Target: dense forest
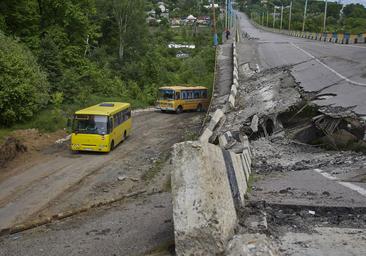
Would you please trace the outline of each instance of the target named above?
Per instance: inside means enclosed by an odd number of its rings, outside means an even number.
[[[326,32],[346,32],[354,34],[365,33],[366,31],[366,6],[359,4],[351,4],[343,6],[343,5],[337,2],[332,2],[328,1],[327,12]],[[272,27],[273,23],[273,5],[280,6],[285,5],[283,17],[283,28],[287,29],[289,24],[289,7],[291,0],[271,0],[265,4],[258,0],[250,0],[246,1],[240,1],[240,6],[242,10],[247,12],[250,16],[252,13],[258,23],[264,22],[265,26],[267,21],[266,16],[268,10],[269,16],[269,26]],[[309,0],[308,2],[306,23],[305,27],[305,31],[314,32],[323,32],[323,23],[324,17],[325,1],[321,1]],[[302,30],[304,7],[305,0],[300,0],[298,1],[293,1],[291,29],[294,30]],[[280,9],[277,9],[277,21],[275,25],[276,29],[280,27]]]
[[[64,127],[68,115],[78,108],[104,101],[130,101],[135,108],[154,104],[158,87],[173,84],[187,84],[211,86],[213,80],[214,56],[210,27],[196,28],[185,26],[172,29],[167,18],[161,18],[161,23],[149,27],[146,21],[148,11],[156,9],[159,16],[157,1],[149,0],[0,0],[0,126],[13,129],[33,127],[48,131]],[[208,1],[180,0],[163,1],[171,11],[170,17],[210,14],[202,7]],[[170,42],[195,44],[196,48],[188,52],[190,57],[182,59],[176,57],[177,50],[166,47]]]

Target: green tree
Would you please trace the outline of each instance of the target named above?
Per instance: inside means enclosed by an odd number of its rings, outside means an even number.
[[[28,49],[15,41],[1,34],[0,35],[0,125],[10,125],[18,121],[23,121],[29,119],[38,111],[47,104],[49,99],[48,94],[49,85],[47,81],[46,75],[40,68],[36,61],[36,59]]]

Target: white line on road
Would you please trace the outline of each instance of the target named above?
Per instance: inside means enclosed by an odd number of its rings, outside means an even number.
[[[364,46],[359,45],[345,44],[331,43],[320,41],[306,40],[308,41],[299,42],[301,41],[295,43],[298,44],[307,44],[311,43],[317,45],[321,44],[323,46],[337,46],[342,47],[361,48],[366,49],[366,45]]]
[[[331,180],[337,180],[337,178],[332,176],[329,174],[325,172],[322,171],[324,170],[318,169],[314,169],[314,170],[322,175],[327,178]]]
[[[308,52],[291,42],[290,45],[291,45],[297,49],[301,51],[307,55],[312,59],[313,59],[336,75],[340,77],[342,79],[352,84],[360,86],[366,86],[366,84],[365,83],[361,83],[351,80],[338,72],[324,63],[322,62],[317,58]]]
[[[357,192],[363,196],[365,196],[366,198],[366,189],[363,188],[352,183],[348,182],[337,181],[337,183],[341,185]],[[337,180],[337,178],[324,171],[320,169],[315,169],[313,170],[317,172],[326,178],[332,180]]]

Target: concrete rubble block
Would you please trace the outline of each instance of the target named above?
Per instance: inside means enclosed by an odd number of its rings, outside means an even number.
[[[235,106],[235,97],[232,95],[230,95],[229,98],[229,103],[231,108],[234,108]]]
[[[211,137],[213,134],[213,132],[209,129],[207,127],[199,138],[199,141],[204,142],[208,142]]]
[[[234,58],[234,67],[237,68],[238,68],[238,62],[237,58]]]
[[[226,251],[225,255],[230,256],[280,256],[278,245],[262,234],[242,234],[234,236],[232,240],[230,241]]]
[[[223,134],[219,136],[219,144],[222,148],[226,149],[230,149],[231,147],[237,143],[237,142],[230,131],[228,131]]]
[[[236,179],[237,184],[238,188],[239,197],[238,198],[239,202],[239,206],[244,207],[245,205],[245,195],[247,191],[247,180],[243,164],[242,166],[241,158],[240,154],[237,154],[231,151],[230,153],[231,157],[231,161],[232,161]]]
[[[237,85],[235,86],[238,87],[239,85],[238,79],[234,78],[233,80],[233,84]]]
[[[250,151],[248,150],[243,150],[243,155],[245,158],[249,166],[250,169],[250,167],[252,162],[251,160],[251,156],[252,158]]]
[[[251,123],[250,128],[251,128],[253,132],[258,132],[258,129],[259,119],[257,115],[254,115],[251,121]]]
[[[173,206],[173,213],[175,236],[175,245],[177,255],[219,255],[224,253],[228,241],[233,235],[238,220],[236,213],[225,162],[221,148],[212,144],[206,143],[188,141],[186,142],[175,144],[173,148],[171,182],[172,186]]]
[[[235,84],[234,83],[231,87],[231,94],[234,96],[236,96],[237,92],[237,89]]]
[[[239,138],[244,147],[244,149],[246,149],[249,154],[249,157],[253,157],[252,156],[250,148],[249,139],[246,135],[239,135]]]
[[[220,121],[222,117],[223,119],[224,113],[221,109],[217,109],[214,114],[207,128],[211,130],[212,131],[214,131],[215,127]]]
[[[238,80],[239,79],[238,70],[234,68],[233,74],[233,78],[234,78]]]
[[[250,171],[251,169],[249,164],[244,154],[242,153],[240,156],[242,166],[243,166],[244,173],[245,173],[247,183],[249,181],[250,173],[251,173]]]

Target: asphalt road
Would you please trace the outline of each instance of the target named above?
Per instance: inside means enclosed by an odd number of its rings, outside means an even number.
[[[340,107],[348,109],[361,116],[366,116],[366,45],[359,44],[355,45],[343,45],[317,41],[283,35],[264,31],[253,26],[249,21],[247,16],[241,13],[238,13],[240,27],[243,32],[248,34],[254,43],[256,49],[253,54],[258,62],[258,70],[287,66],[298,83],[306,92],[315,92],[322,99],[313,101],[320,106],[325,106]]]

